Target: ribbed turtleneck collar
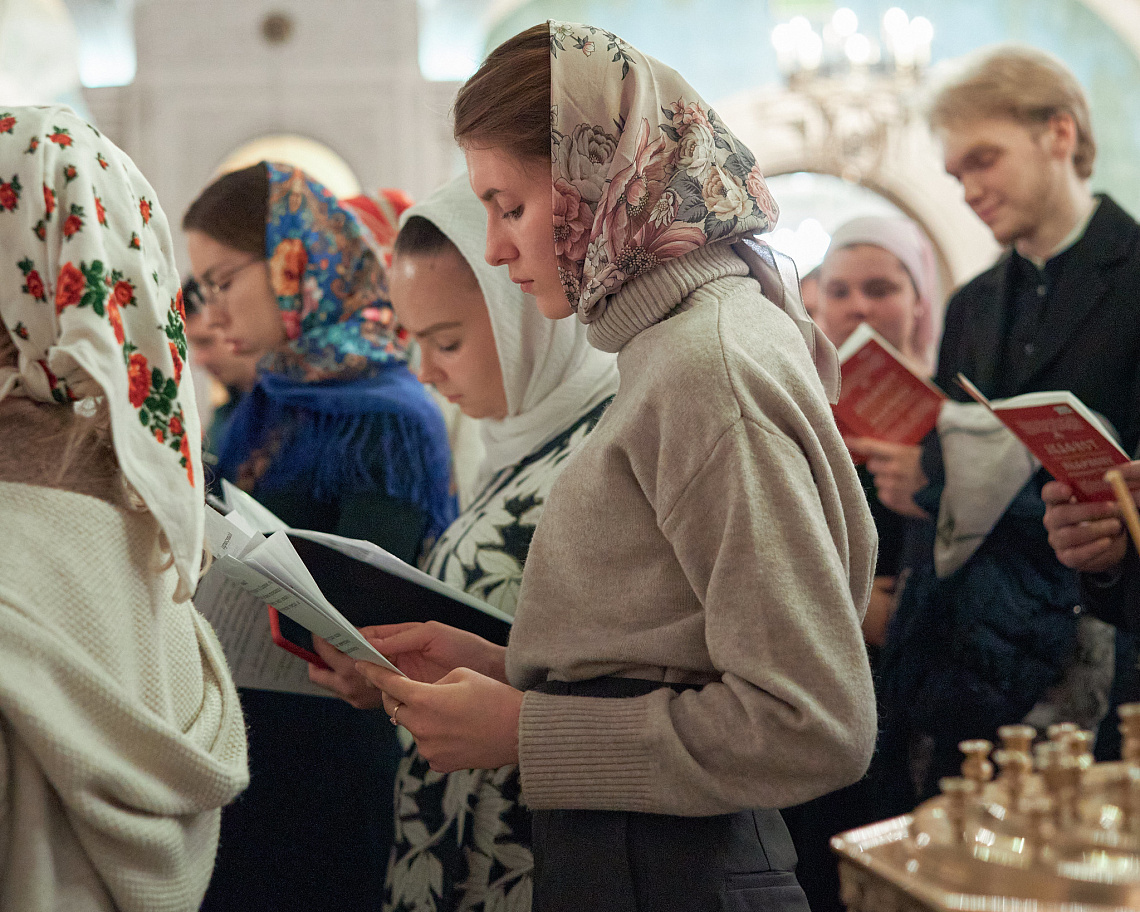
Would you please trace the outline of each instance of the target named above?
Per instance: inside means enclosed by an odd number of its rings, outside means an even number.
[[[588,326],[587,337],[591,345],[605,352],[618,352],[639,333],[687,307],[682,306],[694,291],[713,280],[728,276],[742,276],[750,274],[748,266],[733,250],[728,240],[700,247],[682,256],[667,260],[648,272],[631,279],[601,304],[599,316]]]

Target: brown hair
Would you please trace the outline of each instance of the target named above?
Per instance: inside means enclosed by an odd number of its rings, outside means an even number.
[[[128,506],[120,469],[112,446],[109,411],[104,401],[99,405],[93,417],[83,418],[70,407],[49,403],[40,403],[21,396],[12,396],[0,401],[0,479],[74,491],[98,497],[120,507]],[[6,327],[0,322],[0,366],[15,366],[18,362],[18,352]]]
[[[931,125],[937,128],[985,118],[1009,119],[1031,128],[1042,128],[1056,115],[1069,115],[1076,127],[1076,145],[1073,156],[1073,164],[1079,177],[1086,179],[1091,176],[1096,152],[1087,100],[1077,79],[1059,60],[1044,52],[1029,47],[1005,46],[986,53],[938,91],[929,114]]]
[[[266,256],[265,241],[269,186],[268,171],[264,162],[223,175],[206,187],[186,211],[182,221],[183,231],[199,231],[217,241],[239,251],[262,257]]]
[[[455,140],[462,146],[483,145],[501,149],[521,159],[550,157],[550,116],[551,94],[550,38],[548,25],[544,23],[532,27],[504,42],[489,54],[477,71],[460,89],[453,107]]]
[[[396,237],[393,248],[393,262],[403,257],[420,257],[429,258],[443,256],[453,257],[468,277],[472,286],[478,287],[478,278],[473,268],[456,244],[432,221],[422,216],[413,215],[405,221]]]
[[[412,216],[402,225],[396,237],[393,247],[393,256],[406,255],[432,256],[445,252],[453,252],[461,256],[457,246],[432,221],[422,216]]]

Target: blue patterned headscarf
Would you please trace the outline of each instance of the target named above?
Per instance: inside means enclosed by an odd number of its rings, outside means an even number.
[[[299,488],[328,503],[352,494],[377,491],[419,507],[428,516],[426,539],[436,538],[455,516],[455,502],[450,490],[450,452],[443,418],[427,391],[406,367],[407,353],[397,337],[382,266],[355,216],[325,188],[292,166],[266,163],[269,181],[266,227],[266,253],[272,286],[285,323],[289,343],[260,361],[258,383],[239,405],[219,452],[219,473],[256,493]],[[242,473],[254,463],[266,467],[248,484]]]
[[[388,301],[384,271],[356,218],[324,187],[291,166],[267,163],[269,186],[266,229],[266,257],[269,262],[271,284],[283,316],[290,343],[287,349],[272,356],[265,365],[271,372],[305,382],[368,376],[393,364],[405,364],[408,354],[395,336],[394,316]]]

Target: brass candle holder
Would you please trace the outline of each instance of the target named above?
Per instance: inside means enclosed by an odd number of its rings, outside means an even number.
[[[910,814],[844,833],[831,841],[839,857],[843,900],[851,912],[1114,912],[1140,909],[1140,703],[1120,707],[1124,760],[1095,764],[1091,752],[1093,736],[1070,725],[1053,726],[1036,745],[1036,732],[1028,726],[1006,726],[999,730],[1000,748],[983,741],[964,741],[962,775],[941,780],[942,794],[922,804]]]

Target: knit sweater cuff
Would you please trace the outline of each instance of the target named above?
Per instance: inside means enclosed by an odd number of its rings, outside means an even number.
[[[613,699],[543,694],[531,691],[524,698],[519,727],[519,751],[523,801],[532,809],[579,809],[649,811],[657,766],[646,736],[649,705],[647,697]]]

